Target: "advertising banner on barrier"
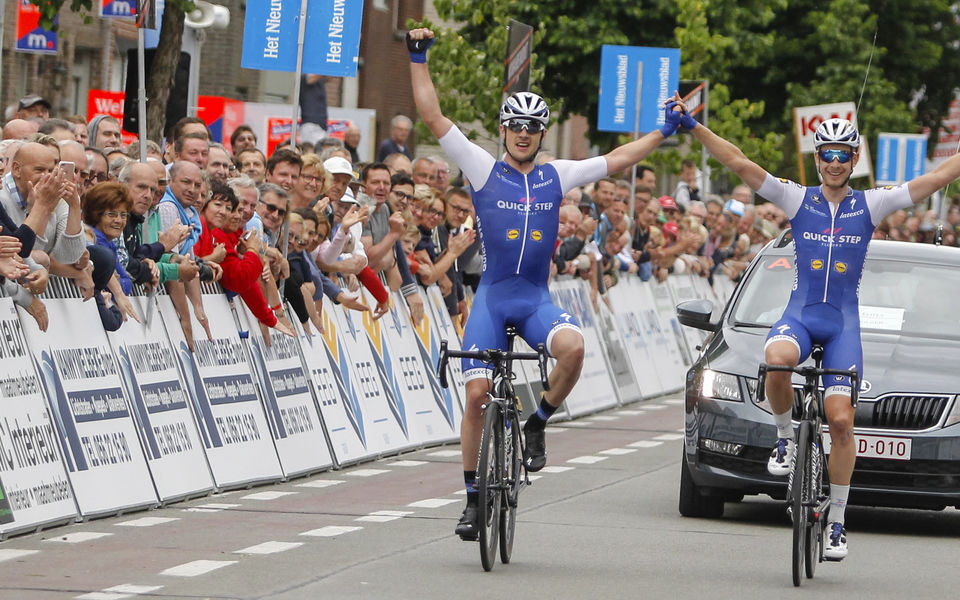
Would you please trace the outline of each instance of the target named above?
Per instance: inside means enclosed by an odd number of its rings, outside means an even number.
[[[36,368],[39,373],[63,451],[67,469],[81,517],[104,515],[132,508],[156,504],[158,499],[122,386],[118,365],[103,329],[95,303],[81,301],[76,287],[64,280],[52,278],[44,298],[50,324],[47,332],[40,331],[34,318],[18,307],[21,324]]]
[[[206,337],[203,327],[191,313],[194,353],[189,350],[177,313],[169,296],[158,295],[159,314],[178,357],[199,427],[200,434],[215,481],[220,488],[279,479],[283,476],[281,468],[238,331],[225,295],[211,291],[203,294],[203,306],[209,321],[212,340]]]
[[[428,365],[431,371],[435,374],[439,360],[440,346],[442,341],[447,341],[449,350],[461,350],[461,340],[457,335],[448,333],[454,331],[441,296],[440,301],[439,316],[435,298],[431,298],[427,290],[418,286],[418,291],[424,306],[424,315],[420,326],[415,327],[416,336],[424,363]],[[447,375],[448,385],[447,389],[439,388],[445,402],[449,402],[454,399],[459,405],[462,413],[465,406],[465,384],[461,367],[461,360],[448,360],[448,371]],[[446,314],[446,325],[442,320]]]
[[[384,388],[363,324],[364,316],[357,312],[334,304],[324,297],[324,320],[325,336],[330,344],[337,344],[339,348],[335,356],[340,369],[340,374],[345,382],[356,382],[351,386],[346,386],[348,394],[344,399],[355,420],[360,436],[368,450],[376,455],[395,451],[415,445],[407,436],[401,412],[392,390]]]
[[[646,399],[663,393],[663,385],[660,378],[655,357],[656,348],[654,339],[648,334],[645,322],[643,299],[647,298],[652,302],[648,295],[640,291],[648,285],[637,278],[622,278],[618,284],[608,290],[608,296],[613,306],[613,318],[624,342],[631,366],[635,374],[641,394]]]
[[[704,279],[695,275],[673,275],[667,278],[667,282],[670,287],[674,306],[686,301],[698,299],[700,296],[696,286],[695,279]],[[706,332],[702,330],[690,327],[680,325],[681,332],[684,336],[687,343],[687,348],[691,362],[698,356],[698,352],[697,347],[702,344],[706,336]]]
[[[459,438],[460,408],[450,394],[441,394],[434,364],[426,364],[410,320],[405,301],[398,293],[392,293],[390,311],[375,323],[364,313],[364,320],[371,350],[384,383],[391,388],[404,416],[405,428],[411,440],[424,444],[453,441]],[[374,306],[376,300],[366,291],[367,305]]]
[[[286,477],[317,471],[332,466],[333,462],[317,408],[311,391],[309,378],[303,367],[298,340],[271,330],[269,344],[265,340],[259,323],[239,297],[234,297],[233,305],[237,312],[240,328],[247,331],[252,361],[260,382],[265,410],[282,469]]]
[[[654,299],[657,315],[660,321],[668,358],[667,375],[664,391],[669,392],[682,389],[687,368],[691,362],[687,356],[685,346],[686,342],[680,329],[680,325],[675,313],[675,309],[669,286],[665,283],[653,283],[649,288]]]
[[[596,322],[598,337],[603,345],[609,373],[614,383],[620,404],[638,401],[643,398],[627,354],[624,342],[616,326],[612,312],[607,306],[605,302],[599,302]]]
[[[130,319],[118,330],[107,334],[114,351],[125,384],[133,415],[158,495],[163,502],[196,495],[213,489],[214,484],[187,395],[178,369],[176,356],[159,318],[153,318],[149,324],[142,324]],[[139,315],[147,315],[147,304],[157,299],[134,295],[131,299]]]
[[[550,293],[554,303],[562,308],[580,323],[584,339],[584,360],[580,378],[565,402],[569,414],[574,417],[612,407],[617,404],[616,392],[604,359],[602,355],[603,349],[596,330],[596,320],[588,293],[579,281],[569,280],[567,281],[555,281],[551,286]]]
[[[340,308],[325,300],[323,313],[324,335],[306,335],[297,319],[292,319],[303,353],[303,358],[313,383],[326,432],[337,463],[340,466],[377,455],[377,450],[368,450],[361,415],[356,411],[359,403],[355,400],[359,394],[349,369],[350,362],[345,349],[338,339],[336,318],[329,312]]]
[[[4,405],[0,418],[0,537],[48,524],[72,521],[77,515],[77,510],[59,449],[58,438],[42,394],[42,387],[31,361],[25,338],[13,302],[7,298],[0,298],[0,357],[3,367],[0,373],[0,401]]]

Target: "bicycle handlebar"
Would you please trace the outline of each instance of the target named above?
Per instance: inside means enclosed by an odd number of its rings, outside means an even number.
[[[766,373],[771,371],[780,372],[793,372],[803,377],[807,380],[825,375],[836,375],[850,377],[851,381],[851,405],[857,406],[860,384],[860,378],[856,369],[847,370],[837,369],[827,369],[810,366],[799,366],[793,367],[778,365],[769,365],[761,362],[758,373],[758,381],[757,398],[764,398]]]
[[[550,390],[547,374],[547,355],[544,344],[538,344],[537,352],[521,352],[496,349],[490,349],[479,351],[462,351],[448,350],[447,341],[442,341],[438,366],[438,373],[441,387],[448,388],[447,373],[448,358],[467,358],[481,361],[488,364],[512,360],[537,360],[540,373],[541,382],[545,391]]]

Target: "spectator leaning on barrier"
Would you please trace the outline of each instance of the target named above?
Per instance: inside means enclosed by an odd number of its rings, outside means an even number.
[[[371,311],[370,307],[363,304],[354,296],[345,294],[338,285],[320,270],[313,255],[320,245],[329,235],[330,225],[327,219],[308,209],[299,209],[298,213],[303,218],[306,243],[303,247],[303,260],[309,269],[316,288],[333,301],[353,310],[362,311]],[[322,314],[322,299],[315,290],[314,297],[318,314]]]
[[[157,240],[146,244],[146,218],[157,214],[154,208],[157,201],[159,184],[157,170],[153,165],[134,162],[126,165],[119,175],[119,181],[127,186],[132,203],[123,234],[124,246],[127,254],[126,269],[135,283],[146,285],[148,289],[170,280],[186,281],[196,276],[197,270],[195,265],[171,262],[171,250],[188,236],[191,228],[187,225],[177,224],[161,232],[157,225]],[[160,164],[160,169],[166,178],[166,170]]]
[[[373,163],[365,167],[361,174],[361,181],[365,195],[374,203],[370,208],[370,216],[363,228],[361,239],[371,268],[378,272],[390,270],[396,266],[396,244],[405,229],[405,223],[401,213],[391,213],[387,200],[391,189],[390,170],[382,163]]]
[[[256,181],[245,175],[241,175],[230,179],[226,182],[230,185],[238,199],[241,212],[241,220],[240,227],[245,231],[253,229],[256,230],[261,239],[264,239],[264,233],[262,220],[257,211],[260,195]]]
[[[133,292],[133,283],[126,271],[120,252],[124,227],[132,204],[125,185],[115,182],[104,182],[91,187],[83,196],[83,217],[91,260],[94,266],[93,275],[96,292],[95,296],[104,329],[115,332],[128,318],[140,321],[128,296]]]

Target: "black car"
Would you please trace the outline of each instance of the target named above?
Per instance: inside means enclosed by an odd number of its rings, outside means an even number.
[[[938,509],[960,505],[960,318],[960,249],[935,245],[874,240],[870,245],[860,286],[861,333],[864,356],[863,380],[855,419],[858,453],[849,500],[851,504]],[[794,250],[788,231],[760,251],[719,315],[709,300],[691,300],[676,307],[680,323],[711,332],[703,345],[701,354],[687,374],[685,389],[685,437],[678,508],[685,517],[721,517],[725,502],[742,500],[745,495],[766,494],[779,500],[785,496],[787,478],[768,475],[766,463],[778,435],[768,403],[756,397],[758,366],[763,359],[763,345],[770,327],[780,318],[794,283]],[[799,413],[795,404],[794,421]]]

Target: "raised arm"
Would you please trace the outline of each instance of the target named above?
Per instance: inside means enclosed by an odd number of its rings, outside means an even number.
[[[911,199],[915,203],[922,201],[938,190],[944,188],[953,181],[960,177],[960,154],[956,154],[940,164],[932,171],[910,180],[907,184]]]
[[[431,30],[424,28],[418,28],[407,33],[406,41],[411,57],[411,77],[414,99],[419,115],[434,135],[439,138],[446,134],[454,124],[442,114],[438,97],[427,66],[426,59],[427,50],[434,40],[434,34]]]
[[[734,144],[718,136],[686,113],[684,107],[684,114],[680,125],[689,130],[703,145],[712,156],[732,171],[754,190],[759,190],[766,177],[766,170],[747,158],[745,154]],[[679,102],[679,95],[675,94],[675,100]]]
[[[607,161],[608,173],[615,173],[631,167],[645,158],[667,138],[671,136],[680,125],[682,106],[677,104],[676,99],[671,99],[665,107],[665,123],[659,130],[651,132],[639,139],[620,146],[603,156]]]

